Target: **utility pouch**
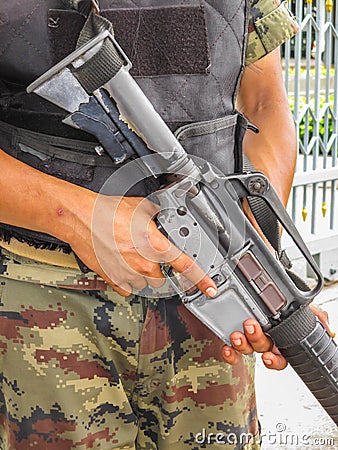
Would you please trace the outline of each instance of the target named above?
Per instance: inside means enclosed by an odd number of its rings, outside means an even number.
[[[209,162],[219,169],[224,174],[230,174],[242,172],[243,167],[242,144],[243,138],[248,126],[248,121],[244,116],[237,112],[235,113],[218,119],[188,124],[181,127],[174,134],[189,154],[203,159]]]

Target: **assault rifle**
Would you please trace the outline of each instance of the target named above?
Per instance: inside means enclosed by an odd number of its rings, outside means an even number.
[[[70,114],[63,120],[67,124],[95,135],[101,145],[101,150],[109,154],[117,166],[133,155],[137,155],[146,174],[162,181],[161,188],[154,194],[161,208],[157,220],[161,230],[182,250],[192,257],[218,285],[218,295],[212,300],[199,291],[184,291],[169,267],[163,265],[163,271],[186,307],[227,344],[232,331],[241,330],[243,321],[251,317],[256,318],[265,332],[270,334],[284,356],[333,420],[338,425],[338,352],[337,345],[321,323],[312,313],[308,305],[321,290],[323,281],[320,271],[295,226],[289,217],[268,180],[262,173],[250,172],[225,176],[206,162],[190,157],[148,100],[129,72],[131,65],[109,30],[99,33],[31,84],[28,89],[66,110]],[[311,289],[296,280],[272,253],[243,213],[240,200],[249,196],[263,199],[288,233],[316,275],[316,286]],[[163,174],[175,174],[176,178],[168,177],[163,183]],[[132,131],[120,117],[121,115],[137,133]],[[110,63],[102,67],[102,57]]]

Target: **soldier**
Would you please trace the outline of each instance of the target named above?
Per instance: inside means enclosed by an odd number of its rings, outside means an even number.
[[[154,298],[132,294],[133,289],[161,288],[164,279],[157,262],[164,257],[179,272],[186,273],[199,288],[211,297],[216,294],[216,286],[208,276],[201,275],[187,255],[176,255],[168,240],[158,231],[152,218],[157,211],[155,206],[139,197],[149,192],[142,185],[132,197],[112,197],[104,199],[107,210],[116,212],[113,229],[104,212],[98,219],[107,235],[96,235],[90,224],[98,191],[114,169],[109,158],[96,155],[94,138],[61,124],[64,112],[31,94],[26,94],[25,89],[30,82],[74,49],[78,35],[91,8],[89,0],[17,0],[0,5],[1,102],[0,143],[1,176],[0,181],[1,261],[0,270],[1,328],[1,353],[0,448],[4,450],[51,449],[55,450],[131,448],[144,449],[195,449],[202,448],[259,449],[259,438],[254,386],[254,357],[242,353],[262,352],[266,366],[277,369],[285,368],[286,362],[253,320],[246,321],[245,334],[233,333],[231,347],[226,346],[184,308],[177,298]],[[225,128],[202,138],[202,148],[214,151],[201,156],[217,164],[224,157],[229,170],[242,143],[241,117],[235,110],[236,95],[238,109],[261,130],[258,135],[248,131],[243,142],[244,151],[257,168],[270,178],[285,205],[291,186],[296,154],[296,136],[282,80],[278,46],[296,32],[298,26],[284,4],[271,0],[149,1],[100,1],[101,14],[112,21],[119,42],[135,63],[134,75],[172,130],[201,121],[214,121],[221,117],[229,117]],[[152,251],[153,258],[145,258],[134,243],[129,226],[136,212],[140,231],[139,246]],[[79,269],[74,253],[93,271],[85,275]],[[183,143],[188,152],[193,152],[197,142],[187,139]],[[99,249],[92,246],[92,234],[100,241]]]

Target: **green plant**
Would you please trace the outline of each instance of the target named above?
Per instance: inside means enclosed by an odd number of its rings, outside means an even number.
[[[301,120],[297,123],[298,127],[299,139],[305,144],[309,142],[314,135],[316,129],[313,116],[308,110],[303,116]],[[333,118],[331,113],[328,109],[319,122],[318,137],[324,141],[329,139],[333,131]],[[307,103],[306,96],[299,96],[298,113],[297,115],[295,109],[294,97],[289,96],[289,100],[290,108],[295,118],[300,117],[302,110],[308,106],[312,113],[314,114],[315,110],[315,98],[311,97]],[[327,100],[323,94],[319,98],[319,108],[322,109],[325,103],[328,103],[331,110],[333,112],[334,104],[334,96],[332,93]]]
[[[306,77],[307,75],[311,77],[315,77],[316,73],[316,69],[313,65],[308,71],[305,67],[300,67],[299,72],[301,77]],[[320,72],[319,72],[321,77],[326,77],[327,75],[332,76],[334,76],[335,72],[335,68],[333,67],[330,68],[329,73],[327,73],[327,69],[323,63],[320,67]],[[295,76],[296,70],[295,66],[291,66],[288,72],[290,76]]]

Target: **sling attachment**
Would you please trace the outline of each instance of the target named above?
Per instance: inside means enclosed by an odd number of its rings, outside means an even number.
[[[282,250],[281,245],[280,225],[275,215],[270,208],[262,198],[252,196],[247,198],[248,203],[255,218],[263,233],[275,251],[278,259],[284,267],[286,272],[295,285],[302,291],[309,291],[310,289],[307,283],[299,275],[292,271],[292,263],[284,250]],[[244,156],[243,170],[251,172],[256,170],[248,158]]]
[[[275,216],[271,211],[262,199],[258,197],[248,197],[248,202],[251,209],[262,231],[278,255],[282,254],[281,253],[281,246],[279,229],[279,225],[277,220]],[[252,172],[256,170],[252,164],[247,157],[244,157],[243,165],[244,171]]]
[[[100,9],[99,2],[98,0],[91,0],[91,4],[93,9],[96,14],[99,14],[100,13]]]
[[[287,270],[291,269],[292,264],[285,251],[281,247],[281,241],[279,223],[276,217],[264,201],[258,197],[248,197],[247,200],[254,216],[263,233],[276,252],[279,260]],[[244,157],[243,165],[244,171],[257,171],[247,157]]]
[[[128,59],[116,42],[111,39],[106,38],[103,42],[99,50],[80,66],[73,70],[73,73],[88,93],[92,93],[105,84],[118,73],[124,64],[132,66]],[[113,37],[114,35],[113,28],[111,22],[93,12],[91,12],[79,36],[77,43],[77,49],[81,47],[96,36],[105,31],[109,31]]]
[[[93,11],[97,14],[101,13],[100,12],[99,0],[61,0],[64,5],[68,9],[74,10],[79,12],[87,17],[91,11]]]

